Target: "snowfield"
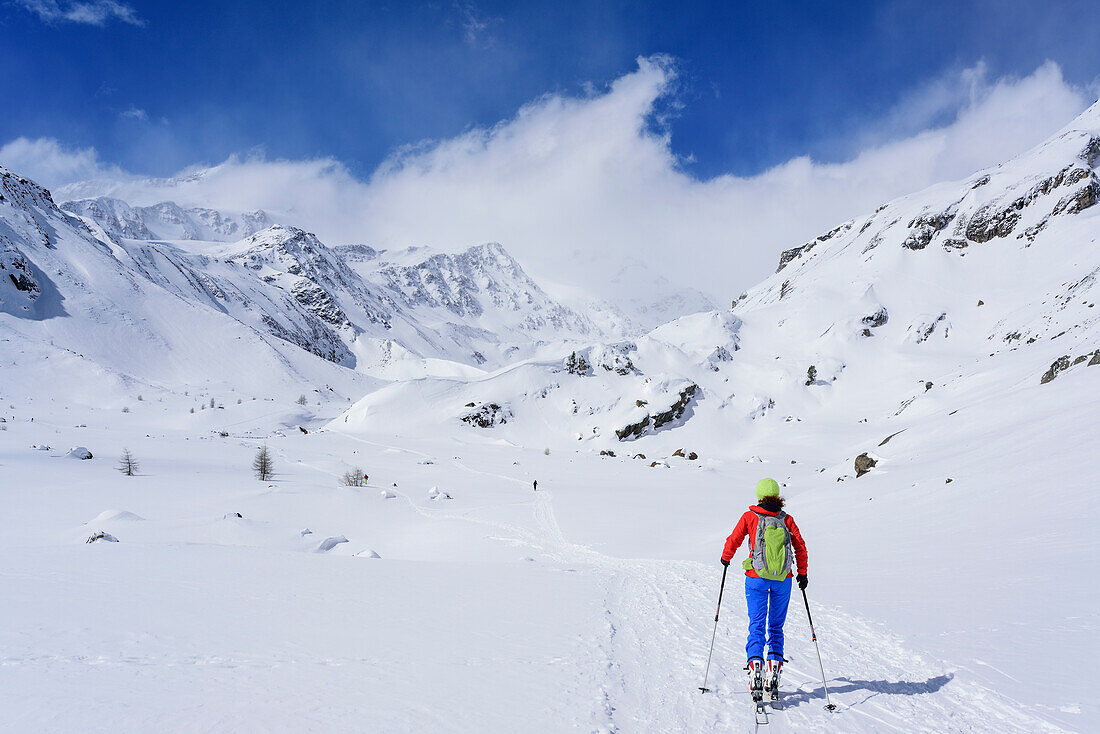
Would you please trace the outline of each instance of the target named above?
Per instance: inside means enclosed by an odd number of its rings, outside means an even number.
[[[1100,275],[1100,104],[1039,147],[999,167],[899,199],[781,255],[778,271],[725,310],[679,315],[645,333],[607,333],[608,313],[587,315],[551,298],[496,244],[451,256],[419,251],[383,255],[362,244],[332,248],[304,231],[277,224],[233,242],[120,238],[158,225],[164,214],[100,200],[61,211],[43,188],[3,170],[0,206],[0,552],[0,710],[10,731],[75,731],[696,732],[756,729],[744,677],[745,604],[736,559],[726,583],[708,688],[700,694],[721,574],[721,546],[764,475],[778,480],[809,546],[809,594],[835,712],[829,714],[802,601],[796,591],[788,618],[783,710],[770,712],[770,732],[1082,732],[1100,730],[1100,625],[1092,564],[1098,553]],[[197,237],[224,231],[247,221],[188,210]],[[250,465],[261,446],[272,452],[275,476],[259,481]],[[136,477],[116,470],[124,450],[138,462]]]

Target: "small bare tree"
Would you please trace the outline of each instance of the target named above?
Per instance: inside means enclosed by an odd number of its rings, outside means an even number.
[[[253,469],[257,478],[262,481],[266,481],[272,477],[274,472],[274,466],[270,451],[266,443],[258,451],[252,464]]]
[[[117,469],[126,476],[135,476],[140,468],[138,463],[128,448],[124,448],[122,455],[120,457]]]
[[[215,402],[215,398],[211,397],[209,404],[210,409],[211,408],[215,408],[216,403]]]
[[[344,486],[351,486],[360,487],[365,485],[365,475],[361,468],[356,467],[352,470],[344,473],[341,481]]]
[[[296,401],[297,403],[298,404],[303,406],[307,404],[307,397],[303,394],[302,393]]]

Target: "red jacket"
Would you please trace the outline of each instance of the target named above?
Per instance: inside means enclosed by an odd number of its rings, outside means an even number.
[[[766,510],[759,506],[753,506],[742,515],[734,529],[727,539],[722,556],[722,561],[731,561],[745,537],[749,537],[750,553],[754,546],[757,531],[758,515],[776,516],[778,512]],[[807,574],[807,552],[805,543],[793,518],[789,514],[785,518],[785,524],[790,534],[795,551],[795,566],[799,574]],[[756,578],[761,578],[754,570],[748,569],[745,575]],[[794,575],[793,568],[788,578]]]

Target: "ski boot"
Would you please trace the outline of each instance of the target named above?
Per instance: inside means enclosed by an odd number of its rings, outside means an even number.
[[[779,692],[781,672],[784,660],[770,659],[767,662],[764,679],[764,689],[771,701],[779,701]]]
[[[764,662],[759,658],[753,658],[748,661],[745,668],[748,672],[749,680],[749,687],[753,701],[758,703],[763,700],[764,688]]]

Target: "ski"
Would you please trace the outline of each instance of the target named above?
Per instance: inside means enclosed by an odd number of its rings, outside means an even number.
[[[757,725],[767,725],[769,722],[766,708],[763,701],[757,701],[754,703],[755,709],[755,717]]]

